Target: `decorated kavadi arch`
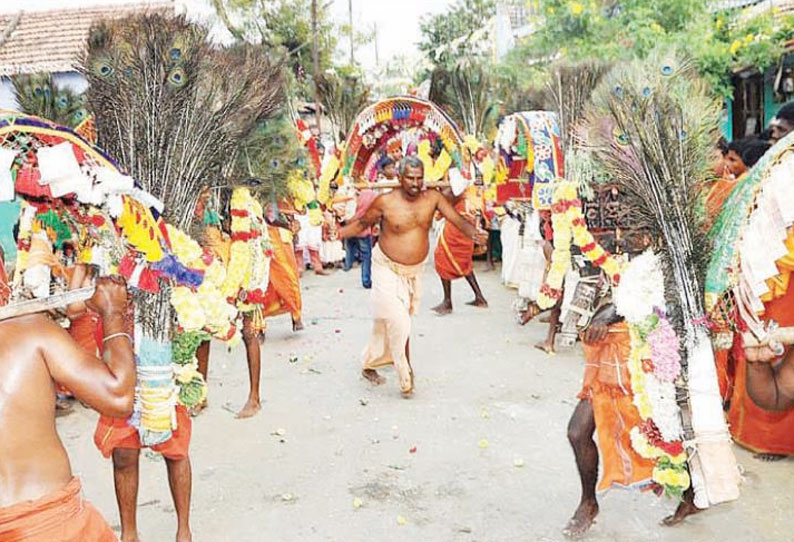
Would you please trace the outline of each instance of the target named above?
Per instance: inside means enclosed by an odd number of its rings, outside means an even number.
[[[426,183],[435,183],[442,179],[449,170],[451,176],[459,174],[465,179],[470,179],[471,152],[464,143],[464,138],[456,124],[444,111],[431,101],[409,96],[400,96],[382,100],[369,106],[360,112],[347,138],[340,156],[332,158],[325,166],[320,181],[321,190],[335,180],[340,187],[349,181],[355,184],[372,183],[377,175],[377,166],[383,152],[404,156],[410,154],[416,154],[424,163]]]
[[[564,161],[558,120],[556,113],[544,111],[526,111],[514,113],[505,117],[500,123],[495,143],[496,150],[499,156],[499,164],[497,170],[497,200],[502,202],[515,198],[531,198],[535,210],[549,210],[552,204],[554,180],[564,178]]]

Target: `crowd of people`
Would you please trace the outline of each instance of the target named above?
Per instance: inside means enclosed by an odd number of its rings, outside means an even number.
[[[202,280],[216,262],[231,277],[240,252],[255,245],[257,252],[240,274],[250,279],[258,258],[266,260],[266,283],[231,289],[226,299],[237,308],[249,375],[249,392],[237,418],[254,417],[262,408],[260,393],[262,342],[267,318],[289,314],[295,333],[304,330],[300,277],[310,271],[319,276],[360,266],[360,286],[371,291],[372,331],[361,358],[361,376],[372,385],[384,384],[383,367],[394,366],[401,395],[410,398],[415,388],[411,343],[412,319],[420,304],[426,263],[431,255],[444,297],[432,310],[443,317],[453,312],[452,291],[454,280],[464,278],[474,294],[470,305],[485,309],[489,305],[474,272],[475,254],[481,253],[491,269],[501,260],[503,281],[525,299],[517,304],[521,325],[548,311],[548,334],[538,348],[551,354],[577,292],[578,282],[565,283],[569,299],[559,293],[547,307],[539,304],[544,282],[554,270],[555,215],[582,205],[577,195],[542,212],[520,204],[488,200],[480,174],[460,188],[446,172],[433,187],[427,187],[428,163],[415,150],[390,143],[376,159],[370,182],[349,186],[332,185],[328,201],[305,201],[299,206],[291,196],[268,204],[256,195],[256,179],[242,181],[221,198],[208,189],[199,196],[193,217],[201,232],[194,259],[206,262]],[[64,314],[49,316],[44,311],[0,320],[0,384],[0,413],[0,539],[18,542],[110,542],[117,538],[97,510],[84,500],[55,425],[56,398],[76,398],[101,414],[93,440],[103,456],[112,458],[123,542],[138,541],[136,518],[140,451],[144,447],[163,454],[177,518],[176,542],[190,542],[191,464],[189,454],[192,420],[210,405],[205,396],[191,407],[169,402],[168,438],[154,439],[129,421],[142,413],[137,408],[142,378],[135,359],[142,356],[123,278],[94,277],[92,264],[74,259],[65,273],[71,292],[95,286],[91,299],[66,303]],[[616,306],[604,272],[590,292],[591,307],[577,306],[586,323],[575,328],[582,343],[585,362],[583,384],[567,429],[581,483],[581,499],[564,533],[575,538],[587,532],[598,514],[597,491],[617,487],[654,488],[662,439],[648,443],[649,455],[640,454],[629,427],[652,425],[635,405],[631,364],[638,336]],[[794,454],[794,383],[792,354],[767,345],[751,350],[736,342],[717,350],[715,362],[720,391],[733,439],[768,461]],[[706,229],[716,220],[729,198],[776,143],[794,131],[794,105],[783,106],[765,133],[723,144],[712,168],[717,178],[702,195]],[[664,522],[672,526],[700,509],[682,464],[687,460],[683,448],[665,449],[675,465],[669,469],[687,480],[677,511]],[[794,287],[765,304],[765,316],[783,326],[794,324],[790,303]],[[196,380],[208,379],[211,334],[195,335]],[[0,306],[7,304],[11,287],[0,250]],[[582,234],[582,254],[607,241]],[[651,243],[640,233],[631,232],[638,254]],[[140,282],[142,271],[133,265],[126,279]],[[794,262],[794,237],[787,240],[788,257]],[[586,229],[585,218],[577,216],[573,225]],[[53,260],[52,251],[41,257],[41,266]],[[655,326],[665,315],[653,314]]]

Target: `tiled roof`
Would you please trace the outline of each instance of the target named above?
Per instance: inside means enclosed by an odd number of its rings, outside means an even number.
[[[135,13],[154,11],[174,11],[173,0],[152,0],[132,3],[93,7],[81,9],[64,9],[34,12],[23,12],[17,21],[16,14],[0,14],[0,37],[16,20],[16,24],[7,39],[0,47],[0,76],[39,72],[64,72],[73,71],[75,63],[84,49],[91,25],[98,20],[121,17]]]

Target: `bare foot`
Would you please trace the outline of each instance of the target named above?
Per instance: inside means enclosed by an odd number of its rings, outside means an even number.
[[[324,270],[319,270],[315,271],[316,276],[317,275],[324,276],[330,275],[330,273]]]
[[[365,379],[369,381],[374,385],[378,386],[384,384],[386,381],[386,379],[378,374],[376,370],[372,369],[363,369],[361,374]]]
[[[520,313],[519,323],[523,326],[540,314],[541,310],[537,304],[533,302],[528,306],[526,310]]]
[[[302,321],[303,320],[293,320],[293,332],[296,332],[304,330],[304,325]]]
[[[661,525],[671,527],[680,524],[687,517],[702,511],[698,508],[693,503],[685,499],[680,502],[675,512],[671,515],[664,518],[660,523]]]
[[[767,462],[776,462],[784,459],[788,456],[777,454],[761,453],[757,453],[752,456],[756,459]]]
[[[468,305],[481,308],[488,308],[488,301],[483,298],[475,298],[475,299],[471,301],[466,303]]]
[[[538,322],[541,323],[550,323],[550,318],[551,318],[550,314],[546,314],[538,319]]]
[[[120,542],[140,542],[140,540],[137,534],[137,532],[134,533],[130,535],[122,534],[120,538]]]
[[[234,416],[238,419],[243,419],[252,417],[258,413],[261,409],[261,404],[259,400],[249,399],[241,410]]]
[[[590,503],[581,503],[570,520],[562,532],[566,537],[574,539],[581,538],[591,527],[599,511],[598,503],[594,502]]]
[[[536,348],[548,354],[552,354],[555,353],[553,345],[548,342],[544,341],[545,342],[538,343],[534,345],[535,347]]]
[[[438,305],[430,309],[440,315],[450,314],[453,310],[451,301],[444,300]]]
[[[176,542],[192,542],[192,533],[189,529],[185,532],[182,532],[178,531],[176,537]]]

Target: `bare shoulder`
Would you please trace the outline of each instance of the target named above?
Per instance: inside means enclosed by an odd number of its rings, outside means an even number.
[[[0,342],[3,346],[3,356],[13,361],[15,366],[23,365],[27,366],[33,363],[40,363],[44,358],[44,350],[49,346],[56,346],[53,340],[58,338],[59,334],[65,333],[60,327],[45,315],[37,314],[24,316],[0,322]]]

